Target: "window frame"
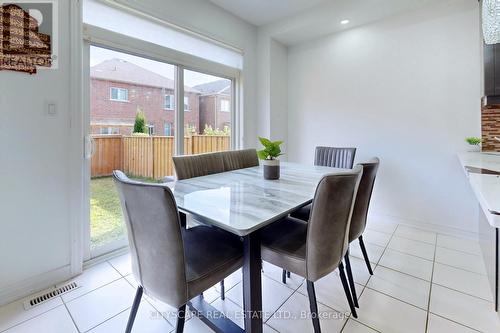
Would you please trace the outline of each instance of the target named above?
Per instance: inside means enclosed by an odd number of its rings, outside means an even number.
[[[129,102],[129,92],[127,88],[113,87],[112,85],[110,88],[110,101],[123,102]],[[126,91],[126,99],[119,99],[121,98],[114,99],[113,96],[113,90],[116,89],[117,91],[117,97],[120,97],[120,92]]]
[[[222,98],[220,100],[220,112],[231,112],[231,101],[230,99]],[[223,104],[227,103],[227,109],[225,109],[223,108]]]
[[[173,94],[165,94],[164,97],[164,109],[170,111],[175,111],[175,95]],[[170,103],[170,107],[167,107],[166,100],[167,102],[167,97],[169,97]]]

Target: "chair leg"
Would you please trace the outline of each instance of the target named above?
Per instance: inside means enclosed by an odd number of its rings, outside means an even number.
[[[287,272],[284,268],[282,271],[282,281],[285,285],[286,284]]]
[[[126,328],[125,332],[129,333],[133,330],[132,329],[135,319],[141,300],[143,292],[143,288],[140,285],[137,289],[136,293],[131,310]]]
[[[346,271],[350,289],[351,291],[353,302],[355,307],[359,308],[359,304],[358,303],[356,290],[351,267],[349,255],[349,251],[348,249],[344,258],[345,260]]]
[[[373,275],[373,272],[371,266],[366,249],[362,236],[359,236],[358,240],[362,251],[365,262],[369,271],[370,275]]]
[[[307,281],[307,289],[309,298],[311,315],[314,331],[316,333],[320,333],[321,331],[317,303],[314,285],[314,283],[308,280]]]
[[[224,281],[223,279],[220,283],[220,287],[221,291],[220,290],[221,299],[224,300],[225,300],[225,288]]]
[[[178,316],[176,326],[176,333],[182,333],[184,329],[184,326],[186,314],[186,306],[185,304],[179,308],[178,311]]]
[[[346,295],[349,305],[353,318],[357,318],[357,314],[356,311],[349,288],[344,269],[342,262],[341,262],[338,267],[339,268],[340,278]]]

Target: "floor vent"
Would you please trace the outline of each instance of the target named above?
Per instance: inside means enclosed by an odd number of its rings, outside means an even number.
[[[24,303],[25,310],[32,308],[50,300],[56,297],[76,289],[80,287],[76,282],[72,282],[58,287],[53,288],[26,300]]]

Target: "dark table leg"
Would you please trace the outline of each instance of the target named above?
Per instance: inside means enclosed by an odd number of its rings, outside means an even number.
[[[244,237],[244,255],[243,278],[243,297],[245,316],[245,332],[250,333],[262,333],[263,329],[262,298],[261,271],[262,266],[261,262],[260,235],[258,231],[250,234]]]

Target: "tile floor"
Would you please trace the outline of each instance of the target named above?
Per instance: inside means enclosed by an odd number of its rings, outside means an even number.
[[[349,310],[337,272],[331,274],[316,283],[316,288],[323,332],[408,332],[500,332],[500,322],[493,308],[492,298],[478,242],[453,235],[414,228],[406,225],[386,223],[375,223],[368,226],[364,236],[374,271],[373,277],[368,274],[358,244],[352,244],[351,249],[352,264],[359,300],[358,320],[349,316]],[[46,332],[57,333],[85,332],[94,333],[102,332],[111,333],[124,331],[136,284],[131,272],[129,255],[122,255],[89,268],[75,280],[82,284],[80,288],[27,311],[22,308],[22,300],[0,308],[0,333]],[[293,274],[286,285],[281,283],[281,269],[264,262],[263,273],[263,308],[266,314],[264,332],[270,333],[283,332],[312,332],[312,325],[309,319],[302,319],[309,309],[307,293],[302,279]],[[175,311],[167,305],[146,296],[141,304],[134,328],[134,332],[172,332],[175,324]],[[238,271],[226,279],[226,301],[220,299],[217,285],[204,293],[205,299],[241,326],[243,322],[238,314],[242,306],[241,272]],[[192,316],[186,321],[185,332],[212,332],[197,318]]]

